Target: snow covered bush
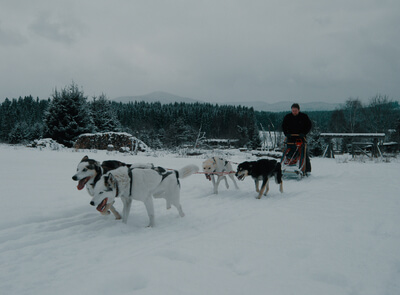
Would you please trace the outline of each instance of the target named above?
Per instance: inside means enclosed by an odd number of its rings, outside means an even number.
[[[46,149],[55,150],[59,150],[65,148],[65,146],[61,144],[50,138],[46,138],[42,139],[38,139],[33,141],[29,144],[26,146],[34,148],[38,148],[42,149],[42,148]]]
[[[114,150],[127,150],[135,152],[142,151],[146,151],[150,148],[142,141],[128,133],[116,132],[107,132],[105,133],[88,133],[80,135],[74,144],[74,148],[79,149],[92,149],[107,150],[110,145],[112,145]]]

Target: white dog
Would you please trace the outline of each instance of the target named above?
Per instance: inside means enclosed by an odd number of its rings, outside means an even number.
[[[93,197],[94,193],[94,187],[96,183],[104,173],[122,166],[130,166],[122,162],[113,160],[105,161],[101,164],[97,161],[92,159],[89,159],[88,156],[85,156],[78,165],[76,174],[71,178],[75,181],[78,181],[77,189],[82,190],[86,186],[89,195]],[[120,215],[112,205],[110,205],[107,211],[100,212],[104,215],[109,214],[111,209],[111,211],[117,219],[121,219]]]
[[[218,187],[220,182],[224,179],[227,189],[229,186],[225,172],[227,172],[229,176],[235,185],[236,189],[239,189],[236,182],[234,177],[234,173],[232,170],[232,166],[231,162],[224,159],[216,157],[213,157],[203,162],[203,171],[205,172],[206,178],[212,181],[214,189],[214,194],[218,194]],[[217,181],[215,181],[215,173],[217,176]],[[233,173],[228,173],[232,171]]]
[[[103,176],[96,185],[94,191],[94,196],[90,204],[97,207],[98,211],[103,212],[111,207],[116,197],[120,197],[123,203],[122,222],[127,223],[131,206],[132,200],[138,200],[144,202],[149,218],[149,227],[154,226],[154,212],[152,195],[156,198],[166,198],[167,209],[170,209],[172,205],[176,207],[181,217],[184,216],[180,202],[180,186],[179,179],[187,177],[199,171],[199,168],[194,165],[188,165],[179,170],[167,171],[159,166],[152,169],[133,169],[126,167],[121,167],[111,171]]]
[[[126,164],[122,162],[114,160],[108,160],[101,163],[95,160],[87,158],[89,156],[85,156],[78,165],[76,174],[71,178],[75,181],[78,181],[77,189],[82,190],[86,186],[88,192],[90,196],[94,197],[94,188],[96,184],[100,179],[102,175],[112,170],[122,166],[125,166],[133,168],[145,168],[149,169],[154,167],[152,163],[144,164],[139,163],[135,164]],[[106,215],[110,213],[108,209],[112,212],[117,219],[121,219],[121,216],[111,203],[107,210],[101,212],[102,215]]]

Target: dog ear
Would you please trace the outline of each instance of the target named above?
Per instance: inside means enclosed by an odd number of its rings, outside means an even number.
[[[116,181],[116,180],[112,173],[109,173],[108,177],[106,177],[106,182],[109,187],[115,187]]]
[[[89,159],[87,155],[83,157],[81,161],[82,162],[83,161],[87,161]]]

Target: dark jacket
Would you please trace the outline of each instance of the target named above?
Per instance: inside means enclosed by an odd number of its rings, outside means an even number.
[[[291,113],[287,114],[284,118],[282,124],[282,129],[284,133],[286,136],[290,134],[298,134],[307,135],[311,129],[312,125],[311,121],[308,116],[307,114],[300,112],[299,113],[296,117]]]

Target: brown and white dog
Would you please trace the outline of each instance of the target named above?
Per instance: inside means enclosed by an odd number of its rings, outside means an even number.
[[[206,178],[212,181],[214,189],[214,194],[218,194],[218,187],[220,183],[224,178],[227,190],[229,186],[226,175],[229,175],[234,184],[237,190],[239,188],[235,180],[233,173],[228,173],[232,171],[232,163],[222,158],[217,157],[213,157],[203,162],[203,171],[205,172]],[[215,181],[215,175],[217,175],[217,181]]]
[[[257,198],[260,199],[263,194],[266,196],[269,190],[269,178],[274,176],[276,183],[280,185],[280,190],[281,194],[283,191],[282,176],[281,165],[278,161],[270,159],[259,159],[261,160],[240,163],[237,168],[236,177],[240,180],[244,180],[245,176],[250,176],[254,179],[255,183],[256,190],[259,194]],[[259,181],[262,180],[261,191],[259,188]]]

